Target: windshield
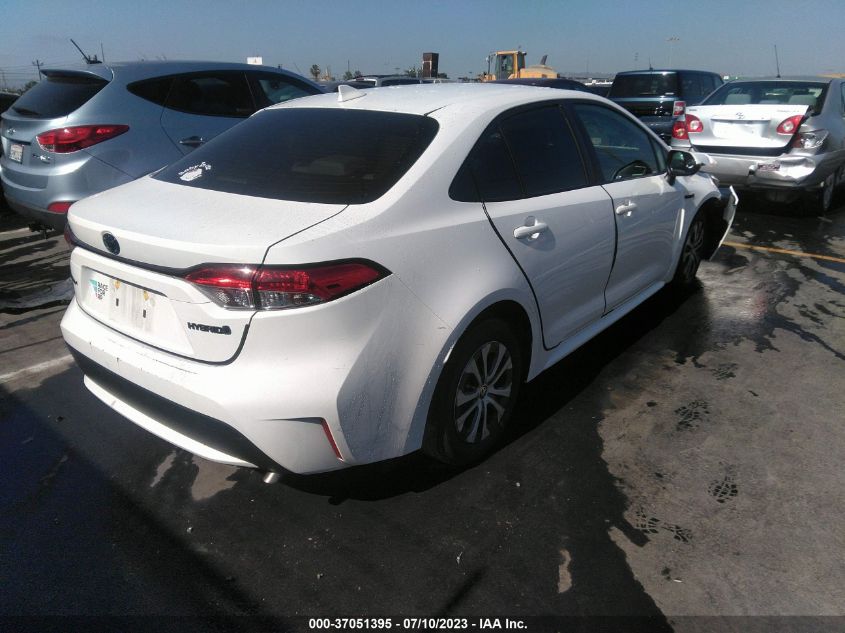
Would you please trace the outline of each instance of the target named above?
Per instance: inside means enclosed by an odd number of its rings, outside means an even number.
[[[54,118],[66,116],[83,105],[102,89],[108,82],[101,78],[93,76],[77,74],[64,75],[60,74],[55,74],[46,78],[34,86],[20,97],[13,106],[12,110],[19,115],[36,118]]]
[[[437,122],[425,116],[371,111],[353,111],[317,108],[287,108],[260,112],[160,172],[155,178],[162,181],[204,189],[275,199],[334,204],[360,204],[373,201],[389,190],[415,162],[433,139],[438,129]]]
[[[753,82],[733,82],[722,86],[705,100],[701,105],[732,105],[755,104],[788,105],[806,105],[811,106],[813,112],[817,114],[821,109],[828,84],[817,82],[775,81],[755,81]]]
[[[677,91],[677,73],[650,73],[617,75],[612,84],[609,96],[619,98],[642,97],[676,96]]]

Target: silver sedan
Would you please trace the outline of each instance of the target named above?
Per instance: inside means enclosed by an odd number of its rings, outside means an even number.
[[[700,105],[687,108],[686,114],[674,123],[672,147],[707,152],[715,161],[705,168],[723,184],[746,190],[759,190],[772,200],[789,201],[802,191],[812,195],[816,210],[823,213],[829,209],[835,188],[845,182],[845,81],[831,78],[799,79],[776,78],[735,81],[724,85],[713,93]]]

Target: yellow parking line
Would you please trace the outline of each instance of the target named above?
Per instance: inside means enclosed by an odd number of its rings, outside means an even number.
[[[800,251],[752,245],[743,243],[725,241],[722,245],[738,248],[742,248],[765,251],[775,253],[784,254],[823,260],[831,261],[839,263],[845,263],[845,258],[840,258],[831,256],[808,253]]]

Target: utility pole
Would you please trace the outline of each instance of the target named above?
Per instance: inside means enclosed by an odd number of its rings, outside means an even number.
[[[672,57],[673,49],[675,44],[681,40],[675,36],[671,36],[666,40],[669,44],[669,63],[668,65],[670,69],[672,66]]]
[[[38,75],[38,80],[41,81],[42,77],[41,70],[40,70],[42,63],[40,60],[36,59],[32,64],[37,67]]]

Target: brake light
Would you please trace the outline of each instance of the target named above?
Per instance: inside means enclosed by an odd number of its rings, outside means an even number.
[[[779,134],[792,136],[801,124],[804,115],[795,115],[786,119],[779,124],[776,131]]]
[[[58,153],[68,153],[77,151],[115,137],[129,130],[129,125],[86,125],[84,126],[74,126],[51,130],[35,136],[42,150]]]
[[[685,122],[680,120],[676,120],[673,125],[672,137],[679,140],[688,140],[688,134]]]
[[[332,449],[334,453],[339,460],[343,461],[343,458],[340,452],[335,440],[333,436],[326,420],[321,418],[321,423],[323,430]]]
[[[697,117],[688,113],[685,117],[685,120],[687,131],[690,134],[703,132],[703,124],[701,120]]]
[[[50,212],[61,214],[66,214],[71,206],[76,201],[57,201],[49,204],[47,210]]]
[[[674,101],[673,108],[673,113],[672,111],[673,116],[682,116],[685,112],[685,101]]]
[[[223,307],[238,309],[286,309],[328,302],[360,289],[388,275],[388,271],[373,263],[360,261],[352,261],[300,267],[233,265],[209,265],[194,270],[185,275],[185,279],[195,285],[214,302]]]

